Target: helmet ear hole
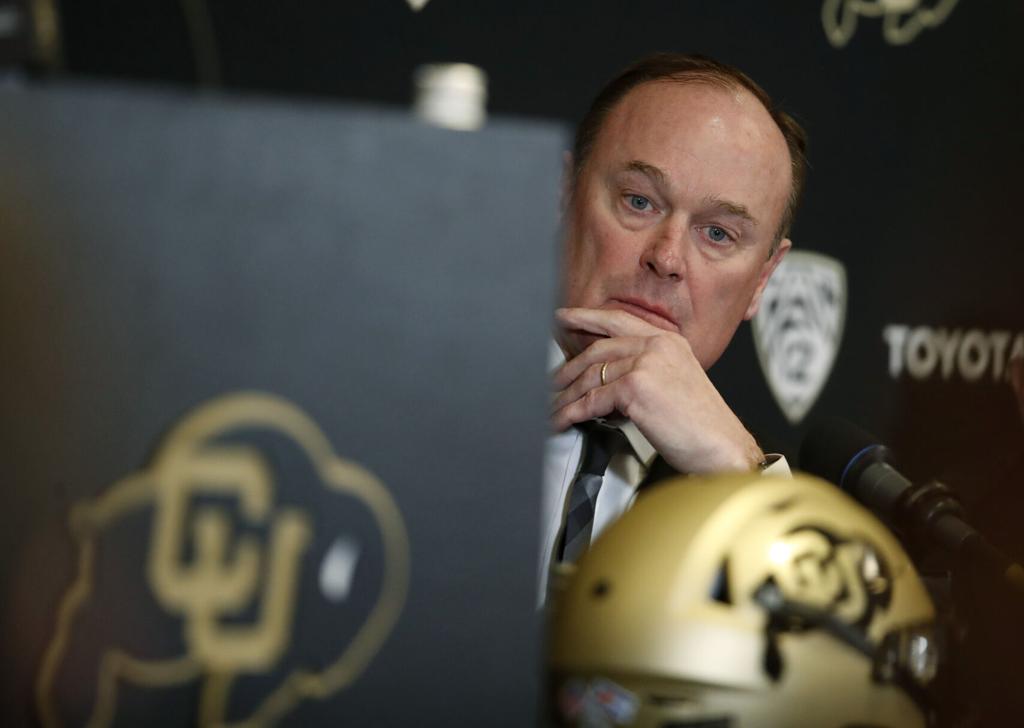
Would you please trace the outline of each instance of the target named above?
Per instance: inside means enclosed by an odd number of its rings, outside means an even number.
[[[594,584],[591,590],[591,593],[594,598],[599,599],[606,597],[611,592],[611,584],[605,579],[599,579]]]
[[[729,564],[728,559],[723,559],[712,584],[710,596],[712,600],[724,604],[729,605],[733,605],[729,584]]]

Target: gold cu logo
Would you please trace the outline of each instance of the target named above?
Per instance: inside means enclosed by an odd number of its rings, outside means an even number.
[[[408,580],[408,542],[401,515],[383,484],[365,468],[337,457],[327,439],[312,420],[290,403],[267,394],[243,393],[215,399],[192,412],[170,433],[150,467],[120,480],[97,499],[75,506],[70,526],[78,548],[78,572],[59,607],[55,634],[46,651],[37,682],[37,704],[41,722],[48,727],[62,724],[54,686],[81,608],[87,604],[93,591],[97,541],[105,529],[136,510],[152,506],[154,513],[145,577],[158,606],[181,621],[185,654],[165,659],[141,659],[113,646],[101,656],[90,726],[109,726],[117,713],[117,686],[122,680],[146,687],[162,687],[197,681],[200,686],[200,726],[224,726],[232,682],[240,675],[269,672],[290,644],[297,586],[304,554],[314,533],[312,519],[299,508],[274,508],[274,476],[256,447],[216,443],[224,434],[246,428],[274,431],[296,443],[312,463],[319,479],[328,490],[357,498],[371,514],[383,542],[384,572],[379,594],[368,617],[347,645],[339,646],[337,657],[322,670],[297,668],[284,677],[239,725],[270,725],[306,698],[325,698],[350,684],[373,658],[391,630],[403,606]],[[233,537],[231,520],[225,506],[196,500],[198,496],[226,497],[237,503],[242,522],[263,527],[268,535],[265,547],[252,535]],[[234,618],[256,603],[257,622],[241,624]],[[193,558],[182,561],[187,546]]]
[[[181,449],[166,454],[155,466],[153,476],[156,494],[156,522],[150,547],[149,579],[160,604],[169,612],[185,616],[185,637],[190,653],[212,672],[263,671],[272,666],[284,648],[291,619],[299,561],[312,533],[306,515],[293,509],[272,513],[272,478],[259,454],[248,449],[219,447],[202,453]],[[253,627],[221,627],[222,616],[238,612],[251,603],[259,584],[261,556],[259,543],[252,537],[242,538],[231,561],[228,557],[231,535],[227,516],[219,506],[203,506],[194,516],[193,542],[196,556],[188,566],[179,561],[185,542],[186,509],[196,490],[236,495],[244,518],[251,523],[263,524],[270,520],[269,567],[262,594],[261,621]]]

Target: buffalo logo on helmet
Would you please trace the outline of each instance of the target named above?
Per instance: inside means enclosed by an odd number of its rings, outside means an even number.
[[[408,544],[403,519],[384,484],[366,468],[339,457],[316,423],[292,403],[273,395],[249,392],[225,395],[196,408],[171,430],[146,468],[122,478],[98,496],[74,506],[69,520],[76,558],[73,578],[56,610],[56,625],[36,680],[38,721],[44,726],[149,724],[155,714],[172,724],[269,726],[312,699],[327,699],[352,683],[366,668],[386,640],[404,604],[408,578]]]
[[[768,552],[769,577],[785,600],[805,606],[866,630],[878,608],[887,608],[891,600],[891,577],[889,568],[875,548],[862,539],[843,539],[821,528],[806,525],[772,541]]]

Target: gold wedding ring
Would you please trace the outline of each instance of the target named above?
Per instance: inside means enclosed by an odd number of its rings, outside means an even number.
[[[600,370],[600,375],[601,385],[603,386],[607,385],[606,373],[608,366],[608,362],[604,362]]]

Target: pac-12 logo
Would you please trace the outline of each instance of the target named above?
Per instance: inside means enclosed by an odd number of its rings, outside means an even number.
[[[218,397],[189,413],[166,437],[148,467],[120,479],[98,497],[74,506],[69,523],[76,554],[73,578],[55,612],[55,630],[43,657],[36,685],[37,715],[42,726],[187,724],[205,726],[270,726],[308,700],[328,698],[351,684],[369,664],[387,638],[403,607],[408,581],[408,543],[402,516],[384,485],[368,469],[339,457],[314,421],[288,401],[268,394],[247,392]]]
[[[761,367],[773,396],[788,420],[794,424],[800,422],[817,399],[831,372],[841,342],[846,312],[847,287],[845,269],[837,260],[817,253],[792,250],[780,263],[765,287],[760,308],[752,322],[753,336]]]

